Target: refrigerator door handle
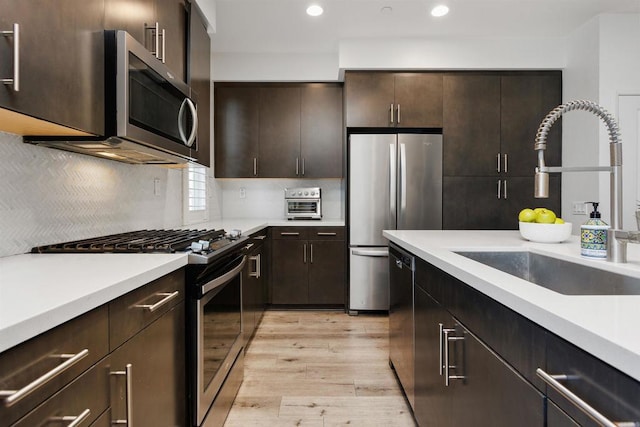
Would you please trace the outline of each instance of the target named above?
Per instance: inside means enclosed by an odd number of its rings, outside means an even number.
[[[352,249],[352,254],[357,256],[374,257],[389,257],[388,248],[383,250],[361,249]]]
[[[397,197],[396,190],[397,168],[396,153],[396,144],[389,144],[389,224],[391,228],[396,228],[396,201]]]

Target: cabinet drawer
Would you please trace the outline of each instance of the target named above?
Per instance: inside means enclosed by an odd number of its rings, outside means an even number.
[[[0,355],[0,390],[14,390],[19,391],[31,388],[31,392],[25,391],[22,398],[15,398],[21,394],[0,398],[3,402],[0,406],[0,425],[11,424],[48,398],[106,355],[108,351],[108,311],[105,305],[36,337],[5,352]],[[35,382],[44,378],[51,378],[38,386],[27,387]],[[15,399],[13,404],[6,402]]]
[[[161,316],[178,303],[184,299],[184,270],[180,269],[154,281],[123,296],[109,303],[109,325],[110,349],[114,350],[143,328]]]
[[[316,227],[309,227],[308,234],[308,238],[311,240],[344,240],[344,227],[331,227],[320,226]]]
[[[547,366],[544,370],[551,375],[567,375],[569,379],[560,383],[594,409],[614,423],[627,421],[640,422],[640,382],[637,381],[561,338],[549,333],[547,345]],[[550,386],[547,386],[547,395],[553,402],[582,426],[599,426],[573,404]]]
[[[54,426],[58,425],[65,426],[79,418],[84,419],[77,425],[89,425],[105,411],[109,405],[109,365],[108,358],[106,358],[47,400],[16,423],[13,427],[27,427],[49,425]]]
[[[291,240],[308,239],[308,227],[274,227],[272,230],[272,238],[275,240]]]

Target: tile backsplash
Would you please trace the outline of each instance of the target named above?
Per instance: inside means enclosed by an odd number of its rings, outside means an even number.
[[[0,257],[28,252],[33,246],[148,228],[172,228],[182,225],[182,170],[149,165],[131,165],[23,143],[20,136],[0,132],[0,236]]]

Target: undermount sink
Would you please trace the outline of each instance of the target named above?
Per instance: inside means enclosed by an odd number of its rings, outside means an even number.
[[[623,275],[562,260],[534,253],[522,251],[523,252],[455,252],[458,254],[553,291],[567,295],[640,295],[640,279]]]

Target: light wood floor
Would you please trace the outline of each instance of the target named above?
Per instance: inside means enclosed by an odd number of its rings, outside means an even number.
[[[319,427],[340,426],[415,426],[410,410],[388,363],[388,316],[368,315],[350,316],[342,312],[314,311],[267,311],[246,353],[244,380],[224,427],[247,426],[315,426]]]

